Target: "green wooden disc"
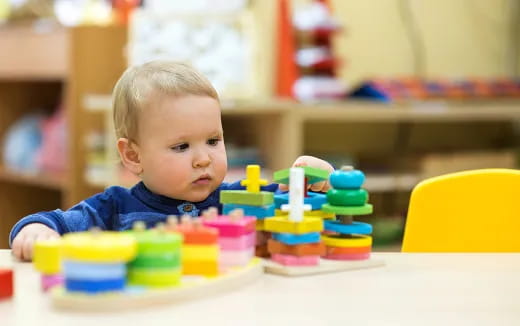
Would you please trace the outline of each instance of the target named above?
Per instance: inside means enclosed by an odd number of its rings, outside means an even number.
[[[324,204],[322,207],[322,211],[327,212],[334,213],[338,215],[365,215],[370,214],[373,212],[373,208],[371,204],[366,204],[362,206],[336,206],[328,204]]]
[[[307,179],[307,183],[310,185],[322,181],[329,179],[329,171],[320,169],[306,166],[307,167],[300,167],[304,169],[304,174]],[[273,177],[273,181],[277,183],[284,184],[289,184],[290,168],[288,169],[281,170],[274,172]]]
[[[170,253],[166,253],[161,255],[139,255],[132,261],[128,265],[129,268],[171,268],[180,267],[181,261],[181,257],[180,252],[174,252]]]
[[[132,285],[138,285],[156,287],[161,287],[172,286],[180,283],[181,276],[181,268],[169,269],[158,269],[136,268],[132,268],[128,270],[128,283]]]
[[[339,206],[361,206],[367,203],[368,198],[368,194],[366,190],[362,189],[354,189],[350,190],[342,189],[329,189],[327,192],[327,200],[330,205]]]
[[[182,235],[175,233],[164,232],[155,230],[141,231],[127,231],[134,236],[137,241],[138,247],[138,255],[149,255],[151,256],[180,251],[181,246],[183,239]]]

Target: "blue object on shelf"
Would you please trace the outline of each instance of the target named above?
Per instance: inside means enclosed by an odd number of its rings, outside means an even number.
[[[3,150],[3,158],[5,166],[11,169],[26,172],[37,172],[36,157],[42,142],[42,137],[41,126],[44,119],[42,114],[30,114],[15,122],[8,130],[6,134]]]
[[[353,98],[366,99],[375,100],[387,103],[392,101],[389,95],[382,91],[376,87],[371,83],[365,83],[360,86],[350,93],[349,97]]]

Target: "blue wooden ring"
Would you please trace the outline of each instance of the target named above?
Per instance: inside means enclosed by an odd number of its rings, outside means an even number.
[[[270,217],[275,216],[275,204],[273,204],[262,206],[256,206],[237,204],[223,204],[223,215],[227,215],[235,209],[243,209],[245,216],[254,216],[258,219],[265,219],[266,217]]]
[[[304,197],[304,204],[311,205],[311,210],[321,210],[322,205],[327,203],[327,199],[325,194],[313,192],[308,192],[308,197]],[[274,196],[274,200],[276,208],[280,209],[283,204],[289,204],[289,193],[285,193],[283,194],[279,194]]]
[[[368,235],[372,233],[372,225],[367,223],[359,222],[354,222],[351,224],[343,224],[338,221],[324,221],[324,230],[329,231],[336,232],[342,234],[355,234]]]
[[[126,279],[125,277],[117,279],[91,280],[65,279],[65,287],[67,291],[74,292],[95,293],[116,291],[120,291],[124,290]]]
[[[321,238],[320,233],[316,232],[311,232],[313,233],[309,233],[298,235],[294,234],[282,233],[272,233],[272,238],[277,241],[281,242],[288,245],[292,245],[312,243],[318,243]]]
[[[86,263],[82,263],[74,261],[64,261],[63,264],[63,272],[64,276],[68,279],[87,280],[98,280],[115,279],[124,278],[126,275],[126,265],[118,263],[119,264],[104,264]]]
[[[329,181],[333,188],[342,189],[357,189],[361,187],[365,181],[365,177],[364,173],[358,170],[346,171],[337,170],[330,174]]]

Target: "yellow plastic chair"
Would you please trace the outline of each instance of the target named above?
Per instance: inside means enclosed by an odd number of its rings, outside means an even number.
[[[483,169],[454,173],[428,179],[418,184],[414,189],[411,196],[403,241],[402,252],[520,252],[520,170],[500,169]]]

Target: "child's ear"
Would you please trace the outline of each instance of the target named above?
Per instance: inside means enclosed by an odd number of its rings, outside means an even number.
[[[138,145],[132,142],[126,138],[119,138],[117,142],[117,146],[120,157],[122,162],[125,167],[133,173],[137,175],[141,174],[143,169],[140,163],[140,161],[138,149]]]

